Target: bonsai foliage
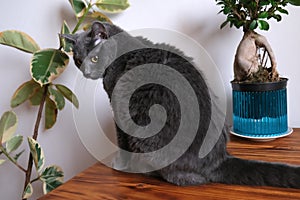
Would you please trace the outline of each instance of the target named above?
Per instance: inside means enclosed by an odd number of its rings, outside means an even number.
[[[69,58],[68,54],[72,51],[70,47],[63,39],[59,38],[60,44],[58,49],[51,48],[41,49],[39,46],[30,36],[23,32],[14,30],[0,31],[0,44],[12,47],[31,54],[30,69],[31,79],[19,86],[12,96],[10,104],[12,109],[22,104],[27,101],[33,106],[39,107],[32,137],[28,137],[27,140],[30,152],[27,169],[18,163],[19,157],[26,151],[19,148],[24,140],[23,136],[15,134],[17,127],[18,120],[16,114],[12,111],[8,111],[3,114],[0,120],[0,165],[9,160],[13,164],[25,174],[25,179],[23,195],[22,199],[27,199],[32,195],[33,191],[32,183],[40,180],[43,184],[43,190],[45,194],[62,184],[64,176],[62,169],[58,166],[52,165],[44,168],[45,159],[42,147],[37,141],[42,114],[44,111],[45,121],[45,129],[49,129],[53,127],[57,119],[58,112],[64,108],[66,100],[71,102],[78,109],[79,103],[75,95],[71,90],[64,85],[53,83],[54,80],[63,73],[69,62]],[[98,20],[112,23],[109,18],[98,10],[114,13],[122,11],[129,7],[127,0],[98,0],[95,2],[83,0],[69,0],[74,12],[77,22],[77,24],[71,32],[66,22],[62,23],[61,34],[74,33],[81,28],[87,28],[92,20]],[[33,165],[35,166],[36,178],[31,179]],[[85,22],[85,26],[81,25]]]
[[[236,81],[251,81],[256,82],[277,81],[279,80],[278,73],[276,69],[277,66],[275,56],[270,45],[265,37],[253,31],[258,28],[261,30],[268,31],[270,27],[268,20],[273,19],[280,23],[283,14],[289,14],[285,7],[290,4],[296,6],[300,6],[300,0],[216,0],[217,5],[221,6],[221,11],[218,13],[222,13],[227,16],[225,21],[221,25],[222,28],[229,24],[230,27],[243,28],[244,35],[237,49],[234,64],[234,76]],[[268,60],[269,58],[271,66],[267,66]]]

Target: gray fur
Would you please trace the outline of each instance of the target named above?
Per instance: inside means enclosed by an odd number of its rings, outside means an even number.
[[[225,126],[220,137],[210,153],[203,158],[199,158],[199,150],[201,146],[208,128],[211,115],[211,104],[210,97],[207,86],[203,77],[191,64],[191,59],[184,56],[185,55],[176,48],[163,44],[154,44],[150,41],[139,37],[133,37],[115,25],[111,25],[106,23],[95,22],[91,30],[75,35],[64,35],[68,40],[73,43],[74,59],[76,64],[83,73],[84,77],[94,79],[103,78],[104,88],[110,99],[118,80],[127,72],[139,65],[146,63],[157,63],[166,64],[172,67],[183,75],[189,82],[193,88],[197,96],[201,113],[198,130],[193,141],[187,150],[176,160],[167,166],[150,173],[176,185],[186,185],[205,184],[213,182],[232,184],[268,186],[300,188],[300,168],[283,164],[244,160],[229,155],[226,149],[227,137],[228,130]],[[129,108],[132,120],[137,124],[141,126],[145,126],[150,123],[148,112],[152,105],[158,104],[164,107],[167,115],[165,126],[161,129],[159,133],[148,138],[141,138],[132,136],[127,134],[116,125],[118,144],[120,148],[129,152],[140,153],[146,153],[153,152],[161,148],[170,142],[173,138],[179,126],[179,120],[181,115],[178,101],[171,91],[158,85],[152,84],[148,84],[138,89],[133,95],[129,104]],[[137,167],[132,165],[148,165],[153,167],[158,162],[164,162],[168,158],[151,159],[139,160],[138,157],[132,158],[126,154],[123,158],[121,154],[120,159],[124,159],[123,167]],[[138,48],[140,49],[120,57],[124,52],[125,47],[128,51],[128,47],[134,49]],[[121,32],[123,35],[117,39],[109,39]],[[162,49],[171,50],[180,56],[177,56]],[[91,61],[94,56],[98,56],[97,62]],[[116,112],[116,106],[112,103],[113,112]],[[176,152],[180,146],[171,150]],[[124,88],[120,88],[126,91],[126,83]],[[135,162],[129,162],[131,158]],[[102,31],[104,34],[97,34]],[[128,81],[135,81],[129,78]],[[186,133],[188,138],[190,133]]]

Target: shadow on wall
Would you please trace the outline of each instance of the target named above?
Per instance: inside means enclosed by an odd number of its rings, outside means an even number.
[[[189,36],[195,40],[201,45],[202,45],[211,57],[217,66],[221,74],[227,97],[227,111],[226,124],[232,125],[232,93],[230,81],[233,79],[233,64],[235,52],[238,44],[242,36],[240,32],[230,28],[226,27],[221,30],[220,25],[224,20],[224,18],[220,18],[216,14],[201,20],[196,21],[193,19],[184,18],[184,22],[180,23],[178,30],[183,33]]]

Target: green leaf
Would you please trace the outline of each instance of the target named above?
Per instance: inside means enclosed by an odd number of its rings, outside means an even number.
[[[51,87],[49,87],[49,91],[51,100],[56,104],[56,107],[60,110],[62,110],[63,109],[65,105],[65,101],[64,97],[61,92],[56,90]]]
[[[275,0],[269,0],[272,6],[275,6]]]
[[[287,10],[282,8],[277,8],[277,10],[281,13],[289,15],[287,14],[289,14]]]
[[[30,137],[28,137],[28,142],[30,149],[31,155],[32,155],[35,166],[38,172],[40,172],[44,165],[45,160],[43,151],[41,147],[37,141]]]
[[[267,22],[263,20],[258,20],[258,27],[262,30],[269,30],[269,26],[268,22]]]
[[[126,9],[130,6],[128,2],[128,0],[99,0],[96,2],[96,6],[100,9],[107,12],[113,13],[117,13],[122,11]]]
[[[40,87],[36,90],[35,91],[30,98],[31,99],[29,99],[32,106],[36,106],[40,105],[43,98],[45,87],[45,86],[42,87],[38,86]]]
[[[6,142],[6,149],[7,153],[10,153],[18,149],[22,143],[23,141],[23,136],[17,135],[15,136]]]
[[[258,25],[257,20],[253,20],[250,24],[249,28],[252,30],[256,29]]]
[[[72,103],[77,109],[79,108],[79,104],[78,100],[76,96],[70,89],[63,85],[57,84],[55,85],[58,90],[59,91],[60,91],[62,95]]]
[[[111,24],[113,24],[111,20],[104,14],[100,12],[92,12],[87,14],[84,26],[81,28],[86,31],[87,30],[89,29],[94,21],[98,21],[107,22]]]
[[[258,18],[268,18],[269,15],[268,12],[264,11],[266,12],[263,12],[259,13]]]
[[[23,199],[27,199],[31,197],[33,193],[33,188],[31,184],[29,183],[26,187],[23,193],[23,198],[22,196]]]
[[[57,113],[58,111],[55,103],[48,97],[46,98],[45,113],[45,128],[48,129],[52,128],[53,126],[56,122],[57,117]]]
[[[13,158],[16,162],[17,161],[21,155],[25,152],[25,149],[15,155]]]
[[[0,120],[0,143],[4,143],[9,140],[16,131],[17,127],[17,123],[18,123],[16,114],[15,113],[11,111],[6,111],[2,116]]]
[[[289,3],[295,6],[300,6],[300,0],[288,0]]]
[[[44,194],[46,194],[53,190],[63,184],[61,183],[63,182],[61,182],[57,180],[50,182],[44,182],[43,185],[43,190]]]
[[[269,3],[269,0],[260,0],[259,3],[260,6],[264,6],[269,5],[270,1]]]
[[[279,22],[282,20],[282,17],[279,15],[273,15],[272,17],[276,19],[278,23]]]
[[[31,74],[32,78],[42,86],[51,82],[63,72],[67,65],[69,61],[69,58],[67,54],[62,51],[54,49],[46,49],[34,53],[34,54],[31,61]]]
[[[89,18],[93,19],[93,21],[97,20],[98,21],[107,22],[111,24],[113,24],[109,17],[104,14],[100,12],[93,12],[89,14],[88,13],[87,18]]]
[[[236,21],[235,24],[234,24],[237,29],[238,29],[245,24],[244,23],[243,21]]]
[[[84,14],[87,8],[87,6],[86,1],[82,0],[69,0],[70,3],[75,13],[77,18],[82,17]]]
[[[15,91],[15,92],[12,97],[11,102],[11,107],[14,108],[25,102],[27,100],[32,97],[35,92],[40,88],[39,84],[32,80],[29,81],[24,83]]]
[[[70,43],[66,42],[65,38],[61,37],[60,38],[60,46],[62,46],[64,51],[69,53],[72,52],[72,45]],[[70,30],[65,20],[64,22],[61,29],[61,34],[70,34]]]
[[[7,160],[2,159],[0,159],[0,165],[1,165]]]
[[[44,194],[46,194],[59,186],[63,183],[64,175],[62,169],[58,166],[53,165],[46,168],[42,173],[40,178],[43,182],[43,190]]]
[[[217,3],[215,4],[217,5],[223,5],[225,3],[221,1]]]
[[[225,6],[223,12],[225,15],[229,14],[232,10],[232,8],[228,6]]]
[[[221,24],[220,29],[224,28],[228,23],[230,21],[227,20]]]
[[[25,33],[18,31],[12,30],[8,30],[6,31],[0,32],[0,44],[7,45],[29,53],[33,53],[39,50],[40,48],[36,43],[30,36]]]

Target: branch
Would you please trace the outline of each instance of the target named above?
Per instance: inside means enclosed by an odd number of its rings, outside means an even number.
[[[259,47],[264,47],[266,52],[267,52],[271,62],[272,68],[275,70],[277,64],[276,61],[275,56],[270,44],[269,43],[265,37],[261,35],[256,33],[257,34],[256,39],[256,45]]]
[[[238,11],[234,8],[233,10],[232,8],[233,14],[237,16],[239,20],[243,20],[241,16]]]
[[[34,129],[33,137],[31,137],[35,140],[37,140],[39,128],[42,116],[42,114],[43,110],[47,95],[48,90],[48,86],[47,84],[44,88],[44,91],[42,99],[40,104],[36,121]],[[30,152],[28,163],[28,167],[27,167],[25,180],[24,187],[24,192],[27,186],[30,182],[31,174],[32,173],[33,159],[32,155]]]
[[[1,153],[2,153],[16,166],[22,171],[25,173],[27,172],[24,168],[17,163],[6,151],[1,145],[0,147]]]
[[[41,176],[38,177],[30,181],[31,184],[39,180],[40,180]]]

